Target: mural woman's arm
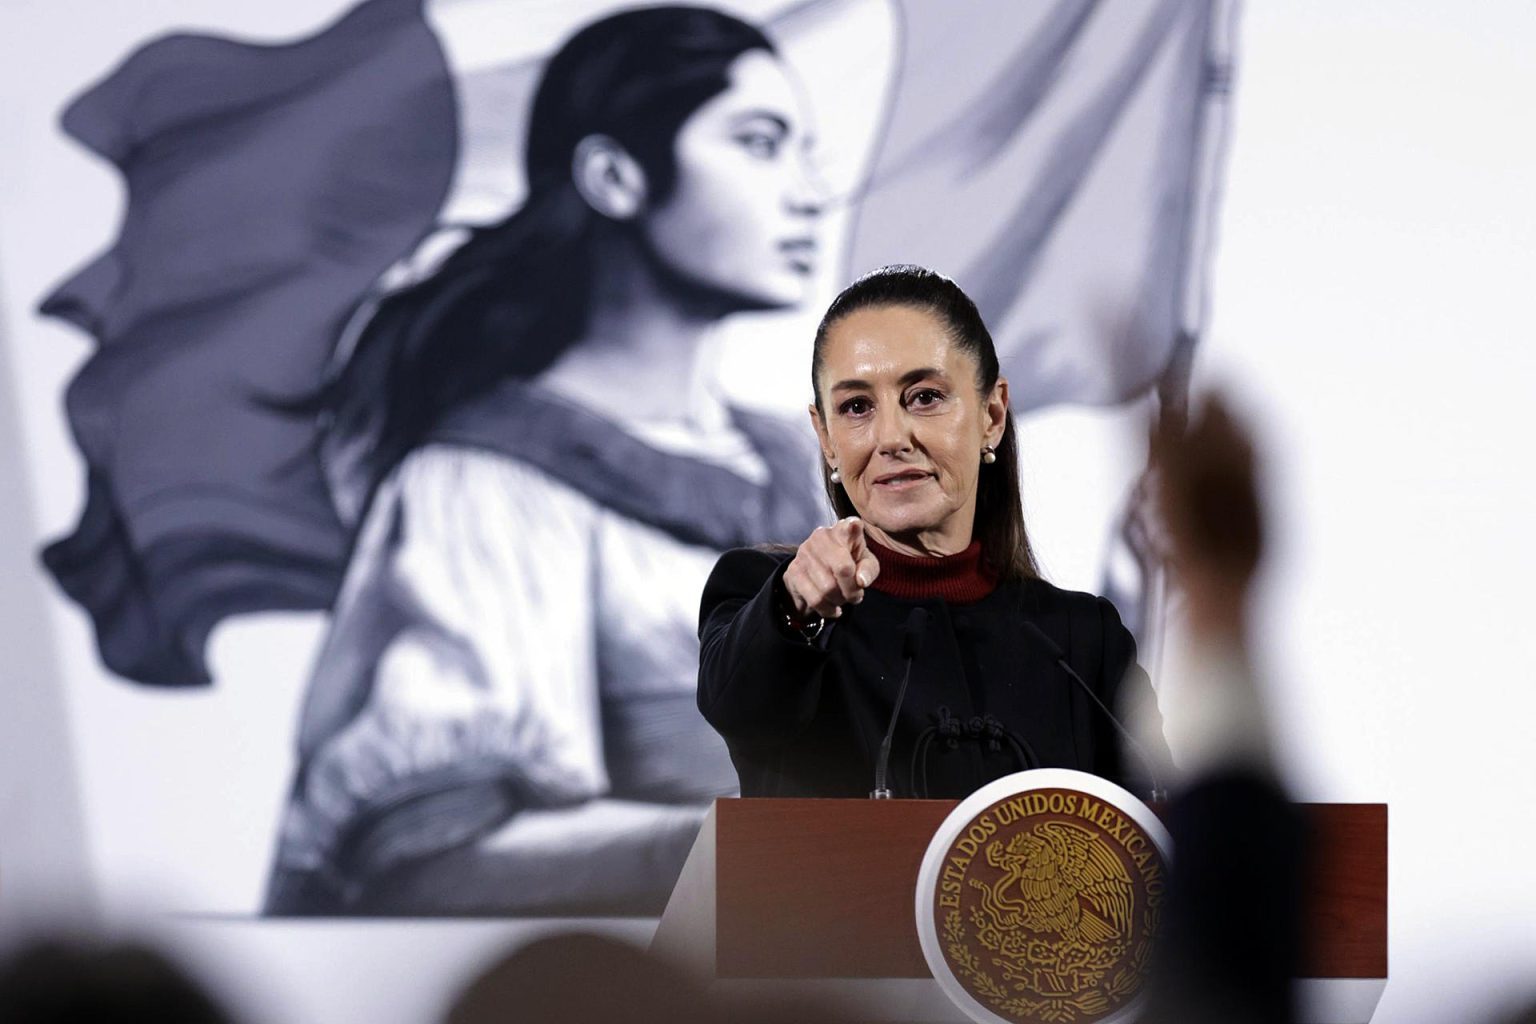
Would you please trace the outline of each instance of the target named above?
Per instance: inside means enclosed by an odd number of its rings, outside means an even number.
[[[409,457],[380,491],[359,543],[328,641],[318,661],[300,728],[300,766],[280,845],[277,868],[323,873],[344,899],[382,872],[467,842],[497,827],[521,806],[561,804],[587,799],[608,789],[600,738],[590,582],[592,506],[585,498],[505,456],[468,448],[428,446]]]

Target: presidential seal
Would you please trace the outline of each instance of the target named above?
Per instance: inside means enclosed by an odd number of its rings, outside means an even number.
[[[916,904],[918,931],[928,965],[947,994],[974,1019],[984,1024],[1038,1022],[1109,1024],[1130,1019],[1138,1011],[1167,880],[1169,840],[1165,830],[1146,806],[1125,790],[1096,776],[1061,768],[1023,772],[994,782],[960,804],[939,829],[929,847],[920,873]]]

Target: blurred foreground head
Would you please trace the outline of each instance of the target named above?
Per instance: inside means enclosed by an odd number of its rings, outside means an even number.
[[[692,1022],[709,1020],[702,992],[680,974],[624,942],[592,934],[564,934],[532,941],[490,967],[470,984],[449,1010],[446,1024],[500,1024],[514,1020],[522,1024],[555,1024],[559,1022]]]
[[[444,1024],[716,1024],[828,1024],[840,1018],[812,1005],[783,1001],[751,1003],[710,997],[701,985],[673,965],[624,942],[595,934],[571,933],[537,939],[495,963],[469,984],[449,1009]]]
[[[1498,1024],[1536,1024],[1536,997],[1532,997],[1531,1001],[1524,1004],[1518,1009],[1512,1011],[1498,1018]]]
[[[30,944],[7,957],[0,965],[0,1021],[12,1024],[230,1024],[232,1018],[184,972],[162,954],[136,944],[97,944],[57,941]]]

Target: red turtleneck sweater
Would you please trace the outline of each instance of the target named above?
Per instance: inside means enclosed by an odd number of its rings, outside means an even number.
[[[966,604],[979,601],[994,590],[998,582],[997,576],[981,566],[981,543],[975,540],[964,550],[952,555],[938,557],[909,555],[897,552],[867,537],[866,542],[880,564],[880,573],[870,587],[893,597],[910,600],[916,599],[939,598],[954,604]]]

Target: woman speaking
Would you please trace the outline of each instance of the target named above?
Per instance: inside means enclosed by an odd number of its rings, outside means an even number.
[[[795,550],[738,549],[721,556],[706,586],[701,607],[699,709],[726,740],[745,796],[861,797],[871,793],[889,728],[892,736],[886,785],[895,797],[962,797],[1001,775],[1033,766],[1087,770],[1133,788],[1145,773],[1137,757],[1123,764],[1113,709],[1126,688],[1148,689],[1147,677],[1135,664],[1134,641],[1108,600],[1056,588],[1039,577],[1022,518],[1015,432],[992,339],[974,304],[952,280],[922,268],[896,265],[864,276],[836,298],[818,328],[814,344],[811,417],[820,442],[827,491],[840,522],[814,531]]]

